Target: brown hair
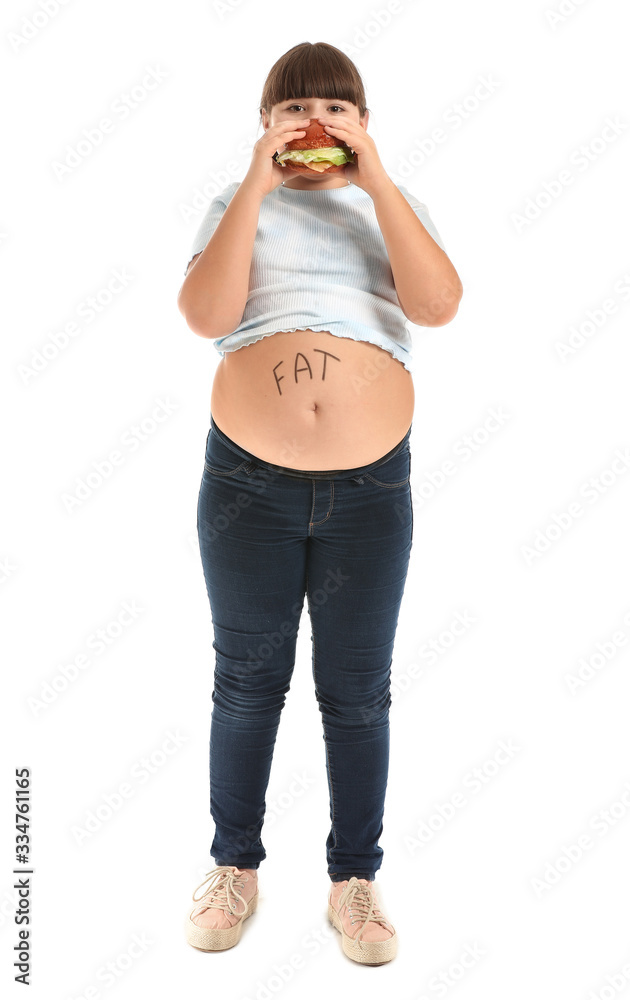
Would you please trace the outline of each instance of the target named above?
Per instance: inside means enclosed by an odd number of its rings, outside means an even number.
[[[265,110],[268,114],[274,105],[293,97],[318,97],[349,101],[357,106],[361,118],[367,110],[364,88],[358,69],[349,57],[339,49],[325,42],[303,42],[293,47],[280,57],[272,67],[264,84],[259,111]]]

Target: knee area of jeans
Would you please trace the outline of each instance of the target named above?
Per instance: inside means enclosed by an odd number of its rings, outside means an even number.
[[[391,698],[389,696],[385,705],[359,707],[355,706],[347,708],[344,714],[339,714],[343,711],[337,706],[332,706],[325,704],[320,697],[318,703],[324,725],[331,731],[336,729],[348,733],[353,731],[363,732],[367,729],[374,731],[381,729],[387,729],[389,725],[389,715],[391,704]]]

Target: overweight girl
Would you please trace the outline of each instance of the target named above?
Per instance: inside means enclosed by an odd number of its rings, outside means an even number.
[[[210,803],[215,832],[210,852],[216,864],[192,896],[196,906],[186,915],[187,941],[208,952],[233,947],[258,901],[258,869],[266,854],[262,839],[266,794],[278,726],[294,668],[297,634],[305,601],[310,619],[314,689],[321,714],[332,823],[324,849],[330,884],[327,912],[348,957],[369,966],[389,961],[396,955],[397,931],[379,907],[373,880],[384,856],[381,846],[389,752],[390,673],[395,636],[413,540],[410,437],[414,407],[412,341],[406,320],[421,326],[443,326],[456,315],[463,287],[424,205],[387,175],[368,130],[369,113],[359,72],[346,55],[327,43],[304,42],[287,51],[269,71],[259,106],[264,133],[254,146],[248,173],[214,198],[197,233],[177,303],[191,331],[213,343],[220,356],[212,387],[211,418],[198,503],[199,543],[213,626],[216,657],[210,737]],[[353,151],[352,162],[332,172],[298,171],[274,158],[314,120]]]

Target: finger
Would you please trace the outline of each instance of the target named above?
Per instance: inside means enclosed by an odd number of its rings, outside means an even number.
[[[305,128],[300,130],[287,130],[270,137],[273,141],[272,145],[278,150],[281,146],[286,146],[287,143],[293,140],[305,136],[306,132]]]
[[[350,148],[353,154],[356,152],[352,144],[354,140],[352,138],[352,131],[342,126],[334,125],[336,126],[328,125],[324,125],[324,129],[328,128],[335,132],[345,133],[345,136],[350,136],[350,139],[343,139]]]
[[[267,133],[271,132],[272,133],[299,129],[300,130],[305,130],[307,125],[310,123],[310,119],[305,120],[293,121],[290,120],[283,122],[277,123],[267,129]]]
[[[324,130],[328,129],[335,134],[340,133],[346,136],[349,135],[357,135],[353,131],[347,128],[340,126],[324,125]]]
[[[304,136],[306,134],[306,130],[293,130],[270,137],[273,141],[268,144],[277,151],[284,150],[287,144],[294,139]]]

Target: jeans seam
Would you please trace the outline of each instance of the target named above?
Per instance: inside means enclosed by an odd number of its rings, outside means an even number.
[[[334,782],[334,778],[332,766],[330,759],[328,741],[326,737],[325,726],[324,728],[324,738],[326,753],[326,758],[327,766],[330,778],[330,792],[332,812],[331,820],[333,836],[333,843],[331,851],[337,849],[337,835],[335,821],[335,816],[336,812],[335,807]]]
[[[325,747],[326,760],[326,764],[330,782],[331,823],[333,835],[333,849],[337,848],[337,836],[335,822],[335,804],[333,772],[329,752],[329,747],[324,720],[322,715],[322,724]],[[319,703],[319,692],[317,684],[317,658],[316,635],[315,625],[312,613],[311,616],[311,626],[313,646],[313,677],[316,695]],[[311,611],[311,601],[308,586],[308,571],[307,569],[306,580],[306,596],[310,614]]]
[[[410,475],[404,480],[397,483],[390,484],[388,483],[384,483],[376,479],[368,473],[364,473],[365,478],[369,479],[371,481],[376,485],[382,488],[391,489],[400,487],[408,484],[410,480]]]
[[[251,464],[248,460],[244,460],[233,470],[225,472],[217,470],[210,466],[206,460],[204,463],[204,467],[206,471],[214,475],[224,477],[232,477],[245,467]]]
[[[314,526],[318,526],[326,522],[332,515],[334,504],[334,481],[329,479],[330,487],[330,497],[329,510],[326,516],[318,522],[313,522],[312,518],[313,518],[315,504],[316,490],[315,480],[313,483],[313,502],[311,512],[311,519],[309,522],[309,534],[312,535],[312,529]]]
[[[316,486],[315,481],[312,481],[312,504],[311,513],[309,519],[309,535],[313,534],[313,519],[315,503],[316,490]],[[308,597],[308,590],[307,595]]]

